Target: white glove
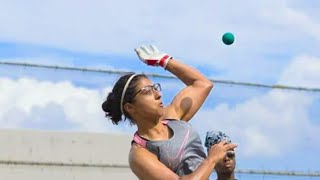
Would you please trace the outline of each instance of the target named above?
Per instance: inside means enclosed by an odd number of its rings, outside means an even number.
[[[140,60],[146,64],[152,66],[160,66],[164,68],[166,68],[168,61],[172,58],[167,54],[159,51],[156,46],[152,45],[149,46],[151,47],[142,46],[138,48],[135,49],[136,52]]]

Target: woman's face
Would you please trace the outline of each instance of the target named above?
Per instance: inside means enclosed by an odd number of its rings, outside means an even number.
[[[135,89],[135,93],[131,104],[133,105],[135,115],[146,118],[150,118],[152,119],[156,117],[159,118],[164,115],[163,114],[164,106],[161,99],[161,89],[160,84],[156,84],[152,83],[149,79],[145,78],[141,78],[138,82],[136,87]]]

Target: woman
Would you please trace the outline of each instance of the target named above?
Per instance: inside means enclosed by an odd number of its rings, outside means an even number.
[[[134,136],[129,156],[129,161],[130,167],[136,176],[140,179],[208,179],[214,168],[217,163],[224,158],[228,150],[235,148],[235,144],[226,143],[225,141],[212,146],[206,157],[199,135],[194,131],[188,122],[199,109],[213,87],[213,83],[196,70],[174,59],[167,54],[159,51],[155,46],[146,47],[142,46],[135,50],[139,58],[146,64],[152,66],[158,66],[162,67],[176,76],[186,85],[173,99],[171,103],[165,107],[162,102],[160,92],[161,88],[160,84],[153,84],[144,74],[130,74],[123,76],[118,80],[113,89],[102,106],[107,116],[115,125],[128,118],[131,124],[136,124],[138,129]],[[124,120],[121,115],[124,115]]]

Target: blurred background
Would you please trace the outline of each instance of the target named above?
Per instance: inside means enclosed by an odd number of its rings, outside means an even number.
[[[296,0],[226,1],[149,1],[145,0],[131,1],[118,0],[66,1],[59,0],[53,1],[30,0],[25,2],[13,0],[9,1],[0,0],[0,128],[10,130],[18,129],[98,133],[132,135],[137,128],[126,123],[116,126],[106,119],[100,105],[122,73],[133,72],[152,74],[151,79],[162,84],[163,91],[162,96],[165,104],[169,104],[173,97],[184,85],[161,68],[149,67],[140,62],[132,49],[142,44],[156,44],[159,49],[196,68],[216,83],[209,97],[191,122],[204,140],[206,131],[219,130],[229,135],[234,143],[239,144],[237,151],[237,179],[319,179],[320,158],[317,154],[320,150],[320,27],[319,12],[320,2]],[[227,47],[221,39],[224,32],[233,32],[236,41]],[[278,175],[291,172],[297,176]]]

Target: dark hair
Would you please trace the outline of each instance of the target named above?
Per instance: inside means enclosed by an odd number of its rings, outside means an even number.
[[[124,76],[120,77],[114,86],[112,90],[108,95],[106,100],[102,103],[102,108],[105,113],[105,116],[112,121],[112,123],[117,125],[120,121],[125,121],[127,116],[128,117],[131,125],[136,123],[132,120],[132,119],[129,114],[127,114],[125,110],[124,111],[123,109],[125,118],[123,120],[122,115],[122,113],[120,107],[120,103],[122,94],[124,87],[128,80],[133,74],[134,73],[129,73],[131,74],[122,75]],[[143,78],[147,78],[147,76],[143,74],[139,74],[134,77],[133,78],[129,84],[124,96],[123,102],[121,106],[122,106],[126,103],[128,103],[132,102],[132,96],[133,96],[135,92],[135,88],[139,79]]]

